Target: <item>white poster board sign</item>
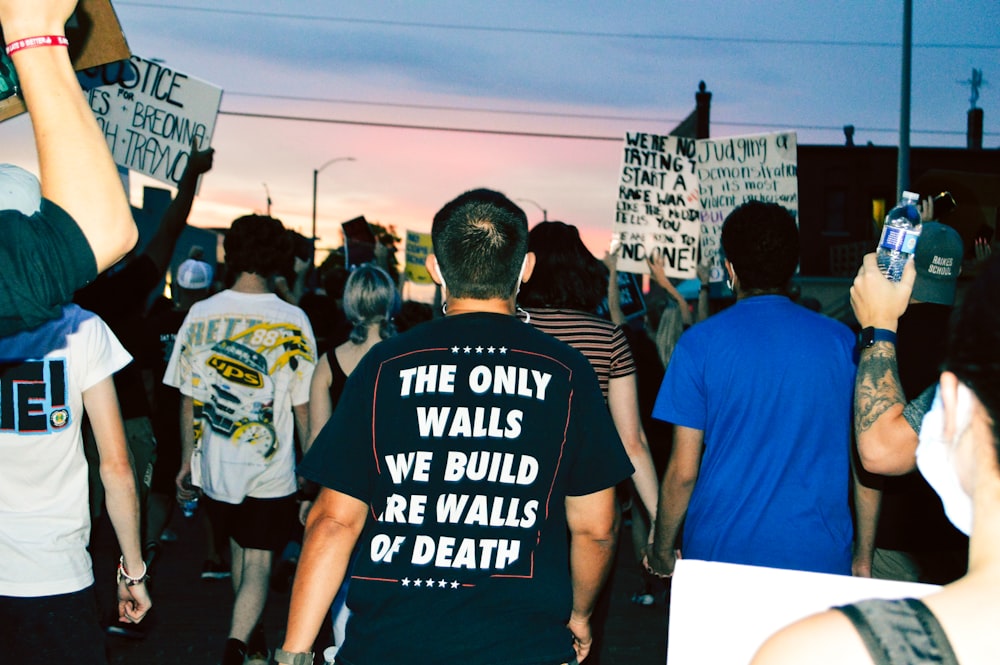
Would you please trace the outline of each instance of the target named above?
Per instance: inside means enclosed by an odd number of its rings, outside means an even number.
[[[798,210],[797,162],[797,135],[793,132],[778,132],[766,134],[699,140],[697,144],[697,178],[702,212],[700,233],[702,254],[710,263],[710,279],[714,282],[724,281],[726,277],[720,253],[720,239],[722,224],[731,211],[742,203],[753,200],[777,203],[790,210],[797,220]]]
[[[765,640],[780,629],[804,617],[837,606],[869,598],[923,597],[937,590],[938,586],[921,584],[682,559],[678,561],[672,582],[667,657],[667,665],[689,665],[705,663],[747,664]]]
[[[688,279],[696,275],[698,240],[700,225],[697,183],[695,179],[695,143],[694,139],[637,132],[626,135],[613,235],[612,247],[617,248],[619,272],[648,273],[647,258],[663,263],[666,275]]]
[[[79,76],[89,90],[85,93],[117,165],[146,175],[172,186],[177,186],[187,163],[193,140],[201,150],[210,145],[222,96],[222,89],[174,70],[159,62],[151,61],[134,55],[129,59],[81,72]]]

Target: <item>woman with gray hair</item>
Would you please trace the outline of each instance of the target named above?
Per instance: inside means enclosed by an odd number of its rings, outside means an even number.
[[[310,398],[310,438],[314,440],[333,412],[347,378],[370,348],[379,342],[396,334],[394,319],[400,308],[399,294],[392,279],[386,271],[371,264],[365,264],[356,269],[349,277],[345,285],[343,300],[344,313],[353,326],[349,339],[321,356],[312,380]]]

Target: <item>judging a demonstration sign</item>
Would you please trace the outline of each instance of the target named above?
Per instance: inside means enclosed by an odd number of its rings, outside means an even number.
[[[146,175],[173,186],[179,183],[193,145],[205,150],[210,144],[222,96],[222,89],[155,62],[133,55],[130,59],[83,71],[79,75],[91,108],[105,137],[117,165]]]

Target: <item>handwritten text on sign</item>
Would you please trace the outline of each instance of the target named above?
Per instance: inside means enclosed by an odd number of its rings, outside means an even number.
[[[91,89],[85,92],[117,165],[146,175],[171,185],[177,186],[187,163],[193,140],[197,140],[198,148],[205,149],[210,144],[222,95],[221,89],[155,62],[134,55],[129,59],[80,72],[80,78],[90,81]]]
[[[648,273],[646,260],[650,258],[663,263],[667,275],[679,277],[695,276],[700,225],[697,182],[695,178],[696,158],[694,139],[641,133],[628,133],[626,138],[613,233],[613,245],[619,246],[618,269],[625,272]]]
[[[711,281],[717,282],[726,279],[719,250],[722,224],[731,211],[740,204],[753,200],[777,203],[788,209],[797,217],[798,202],[797,171],[797,138],[793,131],[709,140],[698,140],[697,145],[697,175],[701,206],[701,252],[710,262]]]

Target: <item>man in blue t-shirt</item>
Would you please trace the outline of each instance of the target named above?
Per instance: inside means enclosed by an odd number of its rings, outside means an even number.
[[[589,619],[598,593],[612,563],[617,522],[613,488],[633,471],[602,397],[593,368],[579,352],[514,316],[518,285],[530,276],[535,258],[527,251],[527,222],[524,213],[501,193],[476,189],[453,200],[435,216],[428,270],[445,292],[446,316],[374,346],[351,374],[333,416],[304,457],[298,473],[323,487],[308,517],[302,553],[293,588],[284,647],[275,654],[278,664],[312,663],[309,650],[343,578],[350,574],[348,632],[335,660],[346,665],[421,663],[427,665],[558,665],[587,657],[592,641]],[[356,543],[358,551],[349,574],[348,565]]]
[[[655,540],[647,563],[660,575],[672,574],[679,546],[686,558],[841,574],[852,573],[852,518],[849,506],[851,467],[851,405],[855,372],[853,357],[854,336],[846,326],[791,302],[784,292],[798,262],[799,238],[795,218],[780,205],[749,201],[732,212],[723,225],[721,239],[727,269],[737,301],[732,307],[686,331],[676,346],[653,411],[654,417],[675,424],[674,447],[660,493]],[[874,519],[864,509],[870,505],[861,485],[856,573],[870,571]],[[683,522],[683,540],[677,539]]]

